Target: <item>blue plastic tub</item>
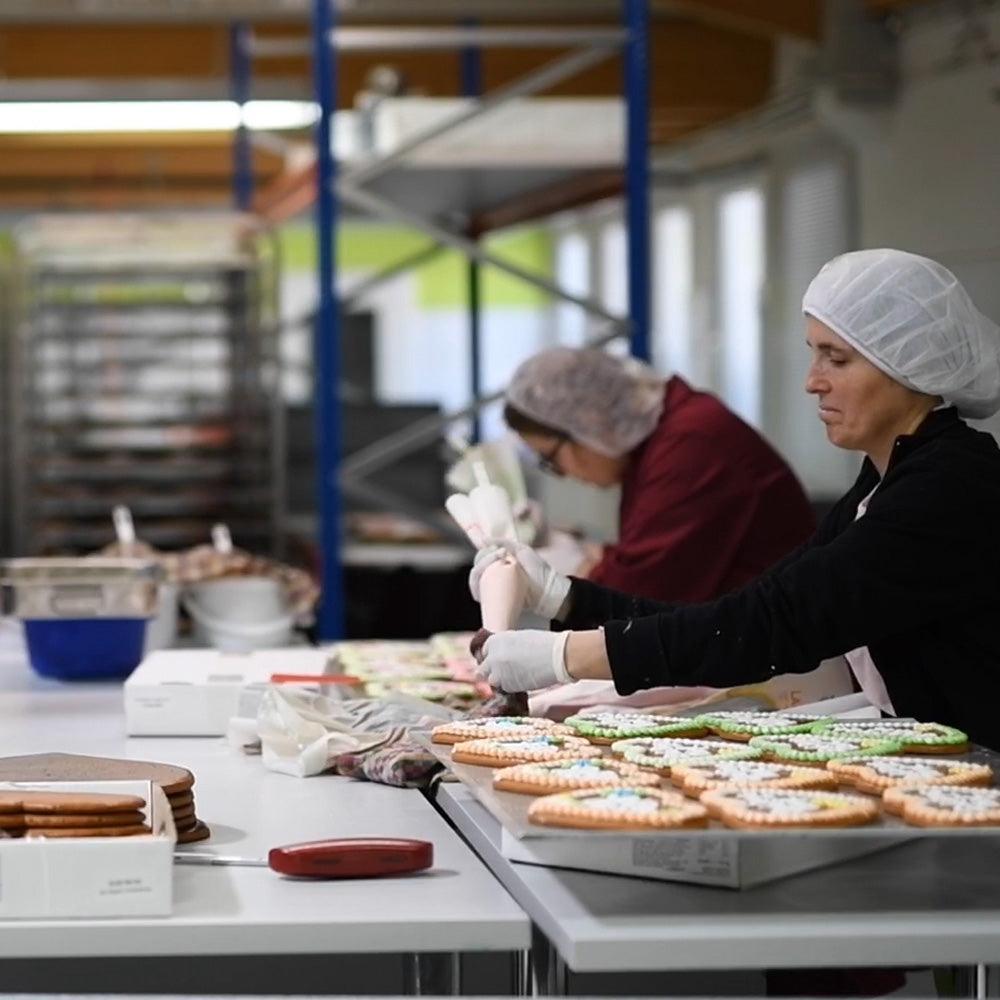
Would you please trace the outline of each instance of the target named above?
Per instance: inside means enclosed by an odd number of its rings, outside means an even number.
[[[26,619],[24,625],[30,662],[36,672],[46,677],[70,680],[121,678],[128,676],[142,659],[147,620],[143,618],[91,618],[87,619]]]

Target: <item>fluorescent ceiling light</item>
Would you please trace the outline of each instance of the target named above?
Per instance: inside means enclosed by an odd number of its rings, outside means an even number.
[[[232,101],[82,101],[78,102],[0,102],[0,133],[172,132],[177,131],[234,131],[240,123],[240,106]],[[317,116],[316,104],[305,101],[259,100],[247,102],[243,108],[243,122],[251,129],[301,129],[313,125]]]

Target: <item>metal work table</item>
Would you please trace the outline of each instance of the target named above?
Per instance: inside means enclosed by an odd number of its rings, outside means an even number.
[[[119,992],[123,981],[164,992],[349,992],[371,982],[388,985],[381,992],[448,992],[459,987],[459,954],[492,953],[492,963],[508,975],[530,942],[529,923],[519,907],[420,792],[324,776],[302,780],[266,771],[258,758],[242,756],[219,739],[125,738],[121,687],[116,684],[59,684],[32,678],[25,665],[0,657],[0,755],[60,751],[177,763],[195,772],[197,813],[212,829],[212,839],[191,849],[260,857],[271,846],[314,839],[371,835],[411,837],[433,841],[436,864],[428,875],[340,882],[304,882],[284,879],[265,868],[183,866],[175,870],[175,907],[171,917],[111,920],[0,921],[0,991],[78,991],[82,975],[91,989]],[[116,967],[133,970],[114,978]]]
[[[438,786],[437,803],[513,895],[553,947],[541,977],[552,992],[562,992],[566,968],[578,973],[601,972],[884,966],[983,965],[996,962],[1000,948],[1000,845],[930,839],[913,842],[853,861],[744,890],[704,887],[534,866],[507,861],[500,852],[500,827],[496,819],[461,784],[446,782]]]

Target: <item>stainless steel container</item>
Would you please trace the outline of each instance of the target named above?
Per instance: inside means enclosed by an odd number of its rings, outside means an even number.
[[[163,577],[162,567],[157,562],[141,559],[96,557],[88,558],[39,557],[3,560],[0,564],[0,580],[12,596],[9,612],[24,620],[53,619],[99,619],[152,618],[157,612],[159,584]]]

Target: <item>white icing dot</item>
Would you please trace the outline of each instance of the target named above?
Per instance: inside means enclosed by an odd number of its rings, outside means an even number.
[[[1000,789],[990,788],[975,788],[948,786],[929,786],[913,792],[911,797],[916,797],[932,807],[949,810],[961,814],[976,813],[1000,809]]]

